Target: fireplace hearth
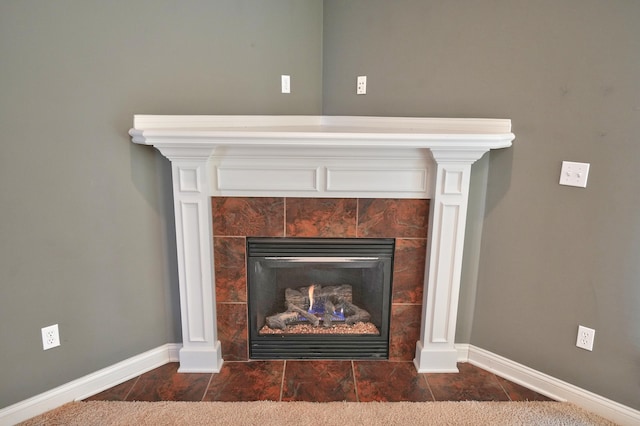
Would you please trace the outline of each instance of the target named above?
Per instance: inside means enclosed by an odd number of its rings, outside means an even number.
[[[249,355],[251,359],[389,359],[389,331],[394,239],[282,238],[249,238],[247,242],[247,277],[249,297]]]

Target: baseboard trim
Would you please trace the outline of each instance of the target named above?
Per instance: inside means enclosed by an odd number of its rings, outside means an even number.
[[[124,382],[139,375],[170,362],[178,361],[178,352],[181,347],[181,344],[166,344],[87,375],[43,393],[0,410],[0,425],[11,425],[23,421],[69,402],[83,399]]]
[[[460,357],[466,352],[468,362],[490,372],[556,400],[570,402],[621,425],[640,425],[640,411],[634,409],[573,385],[488,351],[471,345],[456,345]]]
[[[455,348],[458,354],[457,361],[458,362],[468,362],[469,354],[469,344],[455,344]]]

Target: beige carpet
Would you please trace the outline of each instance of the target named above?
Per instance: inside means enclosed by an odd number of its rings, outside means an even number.
[[[342,402],[324,403],[290,402],[112,402],[93,401],[71,403],[22,423],[21,425],[174,425],[241,425],[272,426],[334,425],[341,426],[364,425],[579,425],[613,425],[613,423],[579,408],[573,404],[556,402],[436,402],[414,403],[408,402],[386,403],[352,403]]]

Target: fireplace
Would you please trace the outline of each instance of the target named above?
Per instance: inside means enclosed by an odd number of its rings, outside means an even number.
[[[211,200],[217,329],[223,358],[228,361],[245,361],[249,359],[249,319],[247,277],[247,242],[257,238],[275,238],[278,242],[286,239],[301,240],[324,240],[328,239],[373,241],[379,239],[395,241],[392,270],[391,318],[389,333],[389,359],[395,361],[411,361],[415,354],[415,342],[419,340],[423,296],[430,201],[425,199],[270,197],[235,197],[213,196]]]
[[[295,197],[309,199],[325,199],[332,198],[429,200],[430,209],[422,297],[419,307],[420,324],[416,335],[414,364],[419,372],[455,372],[458,355],[455,345],[455,335],[465,230],[472,164],[490,150],[510,147],[513,139],[510,120],[503,119],[307,116],[166,116],[136,115],[130,133],[134,143],[154,146],[171,161],[172,171],[182,332],[179,372],[219,372],[223,362],[219,331],[219,318],[241,321],[236,304],[216,301],[213,229],[211,197]]]
[[[249,358],[257,359],[389,359],[389,329],[391,301],[392,270],[395,241],[391,239],[283,238],[249,238],[247,244],[247,275],[249,302]]]

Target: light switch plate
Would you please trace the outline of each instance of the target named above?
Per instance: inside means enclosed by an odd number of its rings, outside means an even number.
[[[291,92],[291,80],[290,75],[281,75],[281,93],[286,94],[292,93]]]
[[[590,165],[590,163],[583,163],[564,161],[563,160],[559,184],[563,185],[581,187],[586,187]]]
[[[365,76],[358,76],[357,79],[357,87],[356,94],[361,95],[362,95],[366,94],[367,90],[367,77]]]

